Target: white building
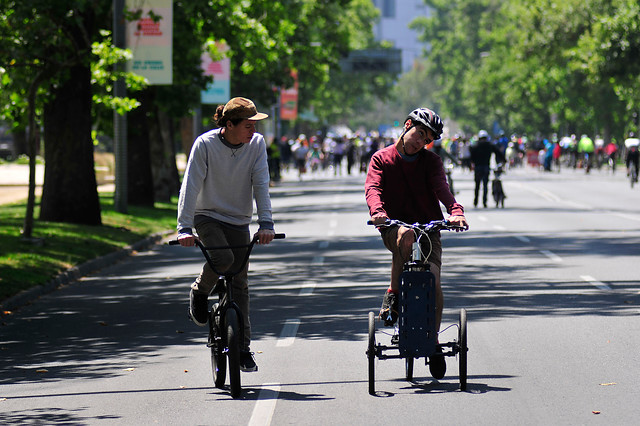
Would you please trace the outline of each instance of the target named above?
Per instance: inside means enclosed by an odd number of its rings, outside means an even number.
[[[380,11],[380,20],[374,27],[374,36],[377,41],[387,41],[392,43],[395,48],[401,49],[402,53],[402,71],[405,72],[411,69],[415,60],[421,57],[426,46],[418,40],[419,33],[413,30],[409,29],[409,23],[418,16],[430,16],[430,9],[424,4],[423,0],[372,0],[374,4]]]

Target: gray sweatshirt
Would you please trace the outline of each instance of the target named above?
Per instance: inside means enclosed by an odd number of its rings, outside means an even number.
[[[261,134],[255,133],[249,143],[234,147],[220,137],[220,129],[215,129],[199,136],[193,145],[186,168],[179,196],[177,230],[182,231],[194,229],[194,216],[205,216],[221,222],[237,226],[246,226],[250,224],[253,212],[253,198],[255,198],[259,224],[261,228],[273,229],[272,211],[269,193],[269,174],[265,141]]]

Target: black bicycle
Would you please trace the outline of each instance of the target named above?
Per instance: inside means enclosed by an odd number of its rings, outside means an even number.
[[[451,342],[439,343],[435,314],[436,308],[435,285],[435,275],[431,272],[427,257],[423,252],[423,237],[426,247],[430,245],[429,234],[444,230],[459,230],[464,228],[444,220],[434,221],[427,224],[409,224],[396,220],[387,220],[384,224],[375,226],[404,226],[413,230],[417,237],[414,243],[411,257],[405,262],[400,280],[399,316],[392,335],[390,345],[383,345],[377,342],[375,321],[378,316],[373,312],[368,313],[368,347],[366,352],[368,360],[368,376],[369,394],[375,395],[375,361],[377,357],[379,360],[405,358],[405,377],[408,382],[413,380],[414,359],[425,357],[425,364],[429,363],[429,358],[438,353],[446,357],[458,356],[460,390],[465,391],[467,387],[467,314],[465,309],[459,310],[458,339]],[[370,220],[367,224],[374,225]],[[396,352],[388,354],[389,350]]]
[[[209,296],[217,294],[218,298],[209,311],[209,319],[208,323],[209,331],[207,346],[210,348],[213,379],[215,386],[220,389],[224,389],[225,385],[227,366],[229,373],[230,394],[234,398],[238,398],[241,394],[240,363],[240,353],[244,332],[244,325],[242,312],[233,298],[233,281],[235,276],[242,271],[247,263],[252,250],[258,239],[256,234],[249,244],[236,246],[204,246],[200,240],[195,239],[195,243],[202,253],[210,267],[219,277],[218,281],[211,291]],[[233,249],[243,249],[247,249],[242,263],[237,270],[222,273],[217,270],[208,252],[212,250]],[[286,234],[275,234],[274,239],[284,239]],[[178,240],[171,240],[169,245],[179,245]]]

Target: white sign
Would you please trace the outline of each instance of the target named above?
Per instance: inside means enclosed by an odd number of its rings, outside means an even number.
[[[133,54],[133,59],[127,63],[127,71],[141,75],[148,79],[151,85],[172,84],[172,0],[126,0],[126,7],[128,12],[134,12],[140,9],[142,13],[138,20],[127,22],[126,44]]]
[[[206,90],[201,92],[201,104],[219,104],[226,103],[230,97],[230,59],[225,56],[222,60],[214,62],[206,49],[201,58],[201,66],[203,71],[203,75],[213,77],[213,82],[208,84]],[[228,50],[228,45],[221,43],[216,43],[218,50],[223,53]]]

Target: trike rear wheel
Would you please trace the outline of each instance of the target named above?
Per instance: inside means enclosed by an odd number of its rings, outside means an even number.
[[[467,341],[467,313],[465,309],[460,309],[459,330],[459,334],[458,338],[459,350],[458,358],[459,364],[459,373],[460,389],[465,392],[467,388],[467,354],[468,350]]]
[[[368,347],[367,351],[368,363],[368,386],[370,395],[375,395],[375,359],[376,353],[375,324],[375,316],[374,312],[369,312],[368,321]]]
[[[219,317],[216,313],[218,308],[218,304],[215,304],[212,309],[209,320],[210,329],[209,332],[209,345],[211,352],[211,360],[213,379],[216,387],[222,389],[225,383],[226,369],[226,356],[224,352],[224,338],[222,335],[219,321]]]

